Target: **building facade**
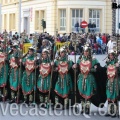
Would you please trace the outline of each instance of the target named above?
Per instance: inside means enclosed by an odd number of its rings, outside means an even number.
[[[8,31],[18,31],[19,29],[19,23],[21,26],[21,32],[26,29],[27,33],[39,32],[42,32],[43,30],[41,25],[41,21],[43,18],[46,22],[46,27],[45,31],[53,35],[57,34],[55,33],[57,32],[62,34],[63,33],[69,33],[75,31],[75,24],[78,20],[79,23],[84,20],[88,22],[95,22],[98,32],[107,33],[112,33],[112,17],[111,0],[22,0],[21,5],[21,19],[19,16],[19,0],[2,0],[1,2],[2,6],[1,10],[2,16],[2,32],[5,28]],[[86,30],[87,32],[87,27]]]

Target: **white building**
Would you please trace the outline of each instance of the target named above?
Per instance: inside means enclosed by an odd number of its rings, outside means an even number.
[[[57,30],[60,34],[65,33],[69,33],[75,30],[74,26],[77,21],[79,21],[79,23],[84,20],[88,22],[89,24],[90,20],[92,23],[93,21],[96,23],[96,27],[100,30],[98,31],[104,33],[110,33],[111,35],[112,29],[112,17],[111,0],[22,0],[22,8],[21,14],[22,12],[21,21],[21,33],[24,29],[29,33],[38,32],[42,32],[41,21],[43,18],[46,22],[46,31],[53,35],[55,35]],[[2,0],[2,30],[6,29],[8,31],[18,31],[19,29],[19,0]]]

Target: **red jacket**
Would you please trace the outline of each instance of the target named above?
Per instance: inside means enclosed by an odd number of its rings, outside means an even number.
[[[102,37],[103,43],[107,44],[106,43],[106,36],[103,35]]]

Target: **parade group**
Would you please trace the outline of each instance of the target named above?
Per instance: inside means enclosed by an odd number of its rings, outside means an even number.
[[[22,47],[21,43],[14,42],[10,45],[8,44],[9,38],[6,37],[5,33],[3,33],[3,38],[0,42],[0,101],[3,102],[7,101],[10,103],[21,103],[23,102],[27,104],[35,103],[37,104],[44,103],[48,104],[50,99],[59,109],[59,103],[63,104],[63,109],[68,108],[69,100],[71,100],[73,105],[76,103],[81,103],[82,107],[81,113],[89,114],[90,108],[91,103],[98,107],[101,103],[105,103],[108,99],[108,112],[105,116],[109,116],[115,112],[113,111],[118,111],[119,106],[118,105],[119,97],[120,69],[118,57],[118,54],[112,49],[108,51],[108,55],[106,59],[106,66],[102,67],[97,59],[93,57],[92,52],[90,45],[85,43],[83,47],[83,50],[78,60],[74,63],[72,60],[68,59],[68,47],[64,46],[59,49],[57,53],[59,53],[55,59],[55,48],[54,43],[51,47],[45,47],[41,50],[41,54],[37,54],[39,53],[35,46],[29,47],[28,51],[24,56],[22,53]],[[116,117],[118,112],[116,112],[112,117]],[[43,42],[47,42],[44,39]],[[74,48],[76,43],[74,42]],[[87,104],[85,108],[84,107],[85,104]],[[46,107],[45,105],[41,107]],[[75,59],[76,61],[76,56]]]

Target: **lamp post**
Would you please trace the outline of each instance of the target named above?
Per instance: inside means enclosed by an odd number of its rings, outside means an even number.
[[[2,31],[2,11],[1,13],[2,9],[2,5],[1,0],[0,1],[0,34]]]
[[[112,34],[113,36],[116,32],[116,9],[113,8],[112,11]],[[116,0],[112,0],[112,3],[116,2]]]
[[[19,0],[19,20],[18,24],[19,28],[19,35],[21,32],[21,0]]]
[[[117,33],[119,34],[119,9],[117,9],[118,11],[118,29]],[[119,1],[119,0],[118,1],[118,6],[120,2]]]

